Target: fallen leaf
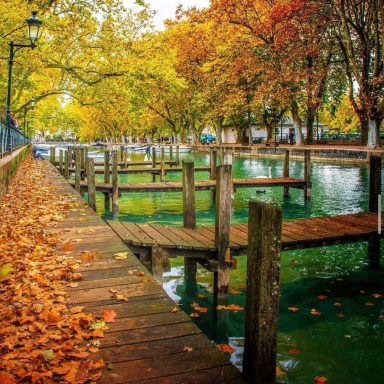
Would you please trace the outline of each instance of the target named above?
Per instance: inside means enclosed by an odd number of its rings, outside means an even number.
[[[67,242],[63,245],[63,250],[67,252],[69,252],[73,251],[74,247],[73,243],[69,241]]]
[[[288,352],[289,354],[294,355],[299,355],[300,353],[300,351],[296,348],[291,348]]]
[[[295,313],[299,311],[300,309],[297,307],[288,307],[288,311]]]
[[[114,259],[119,260],[123,260],[128,258],[128,252],[122,252],[114,254]]]
[[[55,354],[53,350],[52,349],[48,349],[43,351],[43,355],[46,360],[53,360],[55,358]]]
[[[378,299],[382,297],[382,295],[380,294],[375,293],[371,295],[373,296],[372,297],[376,299]]]
[[[328,380],[326,377],[322,376],[317,376],[314,378],[315,384],[323,384],[329,381]]]
[[[106,309],[107,310],[103,310],[102,316],[105,322],[110,323],[110,322],[114,322],[117,315],[117,314],[114,310]]]
[[[192,352],[193,350],[193,348],[191,347],[185,346],[183,350],[183,352]]]
[[[74,314],[81,313],[84,309],[86,307],[82,306],[74,306],[76,307],[71,307],[70,310],[70,312]]]
[[[170,311],[171,313],[175,313],[180,312],[180,308],[176,307],[172,308]]]
[[[310,314],[314,316],[321,316],[322,314],[321,312],[315,309],[311,309]]]
[[[328,299],[328,296],[321,294],[322,295],[318,295],[317,298],[320,300],[324,300]]]
[[[0,372],[0,383],[3,384],[16,384],[16,382],[12,376],[4,372]]]

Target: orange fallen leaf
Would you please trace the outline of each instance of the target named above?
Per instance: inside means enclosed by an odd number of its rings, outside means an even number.
[[[288,352],[289,354],[294,355],[299,355],[300,353],[300,351],[296,348],[291,348]]]
[[[321,316],[322,314],[321,312],[315,309],[311,309],[310,314],[314,316]]]
[[[300,309],[297,307],[288,307],[288,311],[295,313],[299,311]]]
[[[378,299],[382,297],[382,295],[380,294],[375,293],[371,295],[373,296],[372,297],[376,299]]]
[[[322,295],[318,295],[317,298],[320,300],[324,300],[328,299],[328,296],[321,294]]]
[[[199,317],[199,314],[195,312],[194,312],[189,315],[191,318],[195,318]]]
[[[63,250],[67,252],[69,252],[73,251],[74,247],[73,243],[69,241],[67,242],[63,245]]]
[[[105,322],[110,323],[110,322],[114,322],[117,315],[117,313],[113,310],[107,309],[103,311],[102,316]]]
[[[180,312],[180,308],[176,307],[172,308],[170,311],[171,313],[175,313]]]
[[[185,346],[183,350],[183,352],[192,352],[193,350],[193,348],[191,347]]]
[[[0,383],[3,384],[16,384],[16,382],[14,378],[10,375],[4,372],[0,372]]]
[[[79,313],[83,311],[85,307],[83,306],[76,306],[71,308],[70,307],[70,312],[74,314],[75,314]]]

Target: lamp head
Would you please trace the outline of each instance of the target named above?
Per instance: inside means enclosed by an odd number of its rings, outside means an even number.
[[[26,21],[28,28],[28,36],[33,46],[36,43],[40,36],[40,30],[42,25],[42,21],[37,17],[37,12],[33,10],[31,17],[29,17]]]

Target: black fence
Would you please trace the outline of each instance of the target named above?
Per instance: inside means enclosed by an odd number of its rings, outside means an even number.
[[[12,153],[12,151],[20,147],[29,143],[30,139],[25,136],[20,130],[11,126],[8,130],[4,121],[0,121],[0,157],[2,158],[8,154]]]

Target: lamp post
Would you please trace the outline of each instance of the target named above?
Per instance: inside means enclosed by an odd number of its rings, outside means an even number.
[[[12,41],[9,44],[8,78],[7,88],[6,113],[7,137],[7,150],[11,152],[12,148],[11,137],[11,93],[12,71],[14,61],[14,57],[17,51],[23,48],[29,48],[33,49],[36,47],[36,43],[40,35],[40,29],[43,22],[37,18],[37,12],[32,12],[32,15],[26,21],[28,29],[28,37],[30,41],[30,44],[19,44]]]

